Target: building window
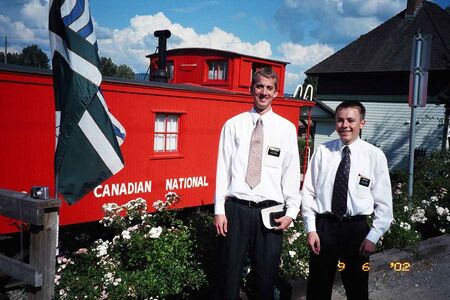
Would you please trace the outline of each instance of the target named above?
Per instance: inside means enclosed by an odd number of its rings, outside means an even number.
[[[227,78],[227,61],[222,60],[220,61],[209,61],[208,64],[208,79],[211,80],[226,80]]]
[[[167,61],[166,66],[166,68],[168,80],[173,80],[174,76],[174,62],[172,61]]]
[[[171,114],[157,113],[155,116],[155,123],[154,146],[154,152],[178,152],[179,127],[179,122],[180,116],[177,114]]]

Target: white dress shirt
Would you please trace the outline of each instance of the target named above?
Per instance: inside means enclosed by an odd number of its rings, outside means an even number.
[[[351,162],[347,203],[347,211],[346,216],[371,215],[374,211],[374,217],[372,227],[366,238],[375,244],[387,230],[393,220],[392,205],[392,196],[390,180],[386,157],[380,149],[358,138],[358,139],[349,145]],[[302,191],[302,212],[307,232],[316,231],[316,214],[332,213],[332,196],[335,177],[341,159],[341,155],[344,144],[338,139],[320,145],[313,155],[305,179]]]
[[[216,180],[215,207],[215,214],[225,214],[225,200],[227,196],[233,196],[240,199],[258,202],[266,200],[272,200],[282,203],[286,203],[287,210],[286,214],[295,220],[299,211],[301,198],[300,191],[300,168],[296,129],[291,122],[276,114],[271,110],[261,116],[252,109],[250,112],[244,112],[229,119],[222,128],[219,145]],[[251,136],[259,116],[262,118],[264,137],[261,177],[260,182],[253,190],[245,183]]]

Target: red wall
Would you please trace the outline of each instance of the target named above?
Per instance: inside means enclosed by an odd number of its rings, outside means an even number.
[[[125,184],[151,181],[151,192],[116,196],[96,197],[93,191],[71,207],[64,202],[60,212],[60,223],[63,225],[97,220],[102,217],[102,204],[112,202],[122,204],[138,197],[145,198],[150,206],[154,201],[165,198],[167,180],[171,179],[201,177],[203,185],[197,187],[174,189],[182,198],[177,207],[187,207],[213,203],[217,148],[220,130],[226,120],[236,114],[251,108],[251,98],[247,96],[215,92],[195,92],[170,88],[159,88],[146,85],[113,83],[107,82],[102,85],[106,100],[112,113],[125,127],[127,134],[125,141],[121,148],[125,161],[125,168],[102,184],[102,188],[97,188],[97,194],[104,194],[106,184],[111,188],[113,184]],[[0,188],[22,191],[29,191],[31,186],[50,186],[50,195],[54,196],[53,163],[53,155],[55,146],[54,107],[52,76],[5,72],[0,71],[0,115],[2,135],[2,145],[0,149]],[[180,124],[179,154],[162,158],[153,154],[154,112],[173,112],[182,113]],[[274,100],[274,110],[297,125],[301,106],[312,104],[300,101]],[[10,220],[0,217],[0,233],[11,231]]]

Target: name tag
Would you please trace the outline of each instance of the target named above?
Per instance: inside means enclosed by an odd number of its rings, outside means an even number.
[[[268,151],[268,155],[269,155],[273,156],[278,157],[280,156],[280,152],[281,152],[280,148],[273,147],[269,147]]]
[[[367,187],[369,187],[370,183],[370,179],[365,177],[361,177],[359,183],[361,185]]]

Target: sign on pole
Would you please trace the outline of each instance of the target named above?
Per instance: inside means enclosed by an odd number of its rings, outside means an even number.
[[[428,72],[430,60],[431,46],[431,34],[421,34],[419,33],[414,36],[412,50],[410,73],[409,90],[408,102],[410,107],[415,106],[425,107],[427,98]]]

